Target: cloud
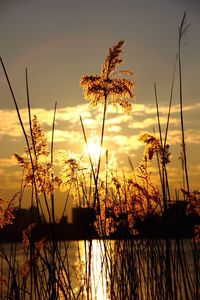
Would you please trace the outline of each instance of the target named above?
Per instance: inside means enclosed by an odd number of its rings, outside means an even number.
[[[198,176],[200,175],[200,164],[191,164],[189,167],[189,175]]]
[[[138,105],[138,103],[135,107],[135,111],[136,113],[141,112],[145,114],[151,114],[156,115],[156,109],[155,105],[144,105],[142,104]],[[183,107],[183,111],[186,112],[194,111],[200,109],[200,104],[199,102],[194,104],[188,105],[184,105]],[[159,113],[162,114],[167,115],[169,110],[169,107],[165,105],[160,105],[159,108]],[[171,110],[171,114],[179,113],[180,111],[180,105],[178,104],[174,104],[176,105],[172,105]]]
[[[11,158],[0,158],[0,164],[1,168],[0,169],[3,168],[5,168],[9,167],[9,168],[17,165],[17,162],[15,158],[14,157],[13,155]]]
[[[110,132],[116,133],[121,131],[122,129],[122,127],[121,126],[113,125],[114,126],[110,126],[107,131]]]
[[[22,135],[22,133],[20,129],[20,127],[16,114],[16,112],[12,110],[11,111],[7,110],[0,110],[0,118],[1,122],[0,131],[0,138],[1,140],[3,135],[4,136],[18,137]]]
[[[18,118],[17,113],[15,110],[0,110],[1,127],[0,128],[0,138],[2,138],[2,136],[7,136],[15,138],[23,135],[22,129]],[[31,112],[32,118],[34,115],[38,116],[39,120],[42,125],[52,126],[53,114],[53,110],[51,111],[43,109],[32,109]],[[29,134],[29,122],[28,113],[27,109],[21,109],[20,112],[21,119],[25,128],[25,129]]]
[[[80,105],[73,106],[67,107],[65,107],[57,109],[56,116],[56,120],[59,121],[67,121],[73,124],[78,122],[80,121],[80,117],[81,115],[82,119],[90,119],[91,117],[91,112],[92,111],[88,110],[88,106],[87,104],[84,104]]]
[[[142,133],[150,131],[151,135],[154,127],[157,128],[157,122],[156,111],[154,107],[150,105],[139,104],[135,104],[133,114],[129,115],[125,114],[119,108],[118,112],[110,106],[108,112],[106,122],[106,133],[105,140],[107,148],[115,147],[119,153],[129,153],[140,148],[143,144],[139,141],[139,137]],[[60,143],[65,143],[64,147],[78,151],[82,148],[79,146],[85,144],[80,122],[80,115],[81,115],[86,133],[88,138],[93,130],[100,134],[102,119],[102,105],[93,110],[88,109],[88,104],[83,104],[75,106],[58,108],[56,112],[56,121],[54,135],[54,144],[60,147]],[[14,147],[13,140],[21,142],[19,139],[23,134],[19,124],[19,121],[15,110],[0,110],[1,125],[0,130],[0,134],[1,144],[6,137],[7,145]],[[37,115],[39,121],[44,129],[48,142],[51,143],[52,133],[52,126],[54,110],[41,109],[36,108],[31,110],[32,116]],[[172,108],[172,115],[170,119],[170,129],[168,133],[168,138],[167,142],[172,145],[180,145],[181,141],[181,132],[178,127],[180,118],[173,114],[177,113],[179,109],[178,105],[174,105]],[[187,120],[187,128],[185,134],[186,143],[200,145],[200,130],[194,128],[196,124]],[[160,124],[165,127],[167,120],[166,112],[168,111],[168,106],[160,106]],[[27,109],[20,109],[22,119],[28,134],[29,128],[28,113]],[[186,111],[198,111],[200,108],[200,102],[193,105],[184,107]],[[149,113],[153,113],[152,117]]]
[[[119,135],[115,135],[111,137],[110,136],[110,140],[109,138],[111,144],[115,143],[118,148],[117,149],[118,152],[124,153],[128,153],[139,148],[143,146],[143,144],[139,141],[138,136],[138,135],[129,136]]]
[[[134,129],[143,129],[147,128],[152,127],[152,128],[158,125],[158,121],[157,117],[154,117],[150,118],[146,118],[139,121],[132,120],[134,121],[132,123],[128,125],[129,128]],[[170,118],[170,125],[178,125],[180,123],[178,118]],[[162,125],[166,125],[167,122],[167,118],[165,117],[160,117],[160,124]]]
[[[70,144],[81,144],[79,143],[83,141],[83,134],[81,132],[70,130],[72,131],[64,130],[55,130],[54,133],[54,143],[58,143],[63,142]],[[52,136],[52,131],[48,131],[47,133],[46,131],[46,135],[48,142],[51,142]]]
[[[125,125],[125,128],[144,129],[157,124],[156,109],[153,105],[135,104],[132,115],[125,114],[119,108],[117,112],[112,106],[108,107],[108,110],[106,122],[107,126]],[[67,130],[68,125],[72,127],[75,126],[80,126],[80,115],[85,126],[95,128],[102,124],[102,106],[97,107],[95,110],[89,110],[87,104],[80,104],[82,105],[58,108],[56,112],[56,126],[64,125]],[[0,110],[0,117],[1,121],[0,136],[6,135],[12,137],[18,137],[22,135],[22,131],[20,127],[18,118],[15,110]],[[49,110],[38,108],[33,108],[31,111],[32,118],[35,114],[38,117],[39,121],[44,128],[48,127],[52,128],[54,110]],[[168,108],[167,106],[160,106],[159,110],[160,112],[160,118],[161,124],[166,124]],[[27,109],[21,109],[20,112],[22,120],[26,129],[29,129],[28,113]],[[185,106],[184,111],[196,111],[200,109],[200,103],[195,103],[197,104]],[[177,125],[179,122],[179,117],[170,117],[170,125]],[[179,112],[179,105],[174,105],[171,110],[171,114]],[[153,117],[148,117],[151,113]]]
[[[185,130],[185,140],[186,144],[199,144],[200,146],[200,130],[199,130],[187,129],[189,130]],[[168,134],[168,143],[172,145],[179,144],[181,143],[181,130],[170,130]]]

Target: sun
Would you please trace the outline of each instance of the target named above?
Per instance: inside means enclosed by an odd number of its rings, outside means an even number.
[[[87,146],[86,144],[84,148],[84,152],[87,156],[89,154],[90,157],[94,167],[96,168],[97,167],[100,156],[101,154],[101,156],[105,153],[105,149],[103,147],[101,148],[100,144],[100,140],[98,136],[97,136],[95,132],[92,132],[92,133],[89,140],[88,141]]]

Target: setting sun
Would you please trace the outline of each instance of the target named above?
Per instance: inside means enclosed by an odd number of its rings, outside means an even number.
[[[94,131],[91,135],[87,145],[85,145],[84,150],[84,152],[85,154],[90,156],[92,162],[94,167],[96,168],[97,166],[100,155],[104,155],[105,151],[105,149],[100,147],[100,140],[98,136],[97,136],[95,132]]]

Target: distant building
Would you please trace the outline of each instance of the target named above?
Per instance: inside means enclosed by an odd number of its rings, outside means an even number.
[[[192,238],[194,231],[194,226],[200,223],[200,218],[197,214],[193,213],[187,214],[187,205],[186,201],[180,200],[170,204],[166,212],[164,212],[162,216],[156,215],[150,215],[143,219],[137,221],[137,227],[139,234],[143,237],[147,237],[154,238],[159,237],[166,238],[164,237],[171,238]]]
[[[77,207],[72,209],[72,223],[74,227],[74,234],[81,237],[89,238],[93,236],[94,232],[93,224],[95,215],[94,212],[95,211],[91,208],[90,208]]]

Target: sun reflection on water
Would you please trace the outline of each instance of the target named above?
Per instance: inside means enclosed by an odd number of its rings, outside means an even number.
[[[91,270],[91,299],[96,300],[100,299],[102,300],[106,300],[108,299],[107,290],[107,269],[105,263],[105,247],[102,241],[97,240],[93,240],[92,242],[91,253],[91,264],[87,267],[92,269]]]
[[[73,245],[67,254],[70,260],[69,262],[70,266],[69,273],[68,275],[62,268],[57,275],[57,280],[58,284],[57,287],[58,291],[59,299],[62,300],[66,299],[66,297],[72,297],[82,294],[81,299],[100,300],[109,300],[107,288],[108,280],[107,282],[108,267],[105,260],[105,246],[103,242],[99,240],[94,240],[90,241],[78,241],[76,244],[72,241]]]

